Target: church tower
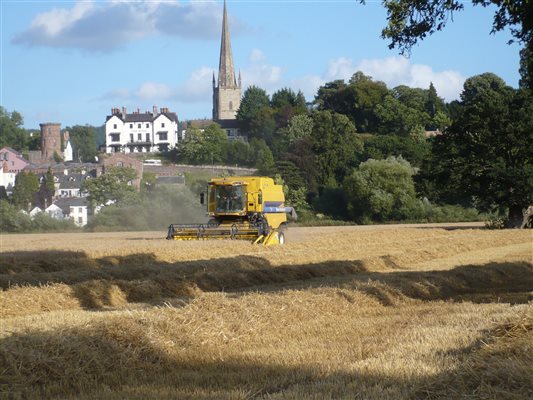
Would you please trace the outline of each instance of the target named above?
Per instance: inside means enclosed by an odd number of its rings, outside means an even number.
[[[224,120],[235,120],[237,111],[240,107],[241,93],[241,77],[239,72],[238,82],[236,79],[231,47],[226,6],[226,1],[224,0],[223,17],[218,78],[218,86],[216,86],[215,77],[213,73],[213,120],[217,121]]]

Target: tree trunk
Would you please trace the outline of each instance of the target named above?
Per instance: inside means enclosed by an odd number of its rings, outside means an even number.
[[[510,206],[509,207],[509,213],[508,218],[505,225],[506,228],[520,228],[522,224],[523,218],[522,207],[516,205],[512,205]]]

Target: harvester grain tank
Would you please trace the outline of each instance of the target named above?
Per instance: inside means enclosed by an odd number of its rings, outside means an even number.
[[[202,204],[207,203],[207,212],[210,218],[206,224],[171,224],[168,229],[167,239],[182,240],[224,239],[249,240],[254,243],[266,245],[277,244],[284,244],[285,240],[284,232],[287,221],[287,214],[291,214],[296,219],[296,214],[293,208],[285,206],[285,199],[282,186],[275,184],[272,178],[255,176],[212,178],[208,184],[206,200],[204,192],[200,195]]]

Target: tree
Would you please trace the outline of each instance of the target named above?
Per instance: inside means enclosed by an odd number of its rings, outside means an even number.
[[[351,78],[348,84],[341,80],[337,80],[329,83],[319,89],[315,101],[319,110],[330,110],[348,116],[356,128],[358,132],[374,132],[377,123],[377,119],[374,112],[375,108],[389,92],[385,84],[379,81],[373,81],[371,77],[364,74],[358,70]]]
[[[187,128],[185,137],[178,145],[177,153],[180,160],[186,162],[194,164],[211,164],[224,162],[225,157],[225,152],[227,140],[227,136],[224,130],[222,130],[218,124],[211,124],[203,130],[193,127]]]
[[[299,114],[292,117],[286,127],[278,129],[275,133],[273,143],[271,147],[278,158],[282,158],[284,153],[286,153],[291,144],[298,140],[310,137],[313,126],[313,122],[310,116],[306,114]]]
[[[26,214],[21,212],[19,208],[5,200],[0,200],[0,232],[23,232],[31,230],[31,221],[30,216]]]
[[[407,106],[389,94],[375,108],[375,114],[377,118],[376,131],[381,134],[394,134],[402,136],[408,136],[415,130],[418,128],[423,128],[430,119],[428,114],[422,111]]]
[[[335,187],[342,182],[345,176],[350,169],[356,165],[358,157],[362,150],[362,142],[356,133],[356,129],[350,120],[346,116],[329,111],[317,111],[311,115],[313,122],[313,128],[310,139],[313,144],[313,150],[316,155],[317,166],[319,171],[319,185],[323,187],[330,186]]]
[[[274,111],[274,117],[276,122],[276,126],[279,128],[286,127],[293,116],[306,113],[307,109],[305,97],[301,91],[296,94],[291,88],[284,88],[277,91],[272,95],[271,106]]]
[[[243,130],[247,133],[249,138],[264,139],[271,144],[272,139],[272,135],[275,129],[274,113],[270,105],[270,100],[265,90],[255,86],[251,86],[244,92],[237,115],[237,120],[241,121],[243,126]]]
[[[73,154],[75,161],[80,160],[83,162],[89,162],[94,161],[96,154],[97,156],[96,133],[96,128],[88,125],[84,126],[77,125],[72,127],[68,127],[69,134],[73,149]]]
[[[409,217],[416,204],[416,196],[413,179],[415,171],[407,161],[400,158],[390,157],[385,160],[375,160],[371,159],[359,165],[345,180],[343,186],[348,202],[348,212],[353,219],[359,222],[368,222],[374,220],[382,221],[393,219],[404,219]]]
[[[16,111],[9,113],[0,105],[0,148],[8,146],[18,151],[20,151],[26,148],[29,139],[24,129],[22,128],[23,124],[23,119],[21,114]]]
[[[399,47],[401,54],[409,53],[411,49],[418,41],[444,28],[449,20],[453,20],[453,13],[460,11],[464,8],[462,0],[443,0],[421,1],[399,0],[387,0],[382,2],[387,9],[387,26],[382,31],[382,37],[391,40],[389,48]],[[521,66],[522,78],[526,77],[528,84],[523,87],[528,87],[533,90],[532,78],[533,56],[533,12],[531,2],[520,0],[472,0],[472,4],[485,7],[496,5],[491,34],[510,27],[511,33],[516,40],[524,45],[525,51],[521,52]],[[365,4],[365,0],[360,1]]]
[[[252,155],[252,159],[255,160],[255,166],[258,170],[258,173],[262,175],[269,175],[272,173],[274,165],[274,158],[272,152],[269,147],[263,139],[257,139],[255,138],[250,141],[250,151]]]
[[[54,176],[50,167],[45,175],[44,180],[41,184],[39,190],[37,194],[37,205],[44,209],[51,205],[55,192],[55,185]]]
[[[487,73],[466,79],[464,89],[461,95],[463,110],[460,116],[449,128],[446,133],[436,138],[434,143],[432,172],[439,186],[443,188],[443,197],[470,198],[480,210],[489,210],[498,207],[501,212],[508,209],[508,226],[516,226],[521,222],[522,210],[533,203],[533,149],[531,145],[533,118],[533,96],[529,91],[512,89],[500,78],[493,74]]]
[[[15,185],[13,189],[12,196],[12,201],[14,205],[20,209],[23,209],[29,211],[31,207],[35,202],[35,196],[39,188],[39,182],[37,176],[31,172],[22,171],[17,174],[15,181]]]
[[[249,144],[243,141],[239,140],[227,140],[225,147],[225,162],[229,165],[235,164],[243,166],[246,165],[250,165],[251,162],[250,157],[250,148]]]
[[[277,161],[274,168],[275,174],[279,175],[283,179],[284,183],[288,188],[292,190],[296,190],[301,188],[305,189],[306,183],[302,176],[299,168],[291,161],[285,160]]]
[[[310,133],[308,137],[302,138],[294,141],[289,147],[288,152],[284,155],[284,159],[293,163],[297,166],[300,171],[301,176],[304,178],[308,194],[311,198],[318,194],[318,188],[319,172],[316,161],[317,157],[313,149],[313,144],[310,138]]]
[[[203,135],[205,140],[204,145],[204,150],[210,158],[212,163],[220,163],[224,161],[225,156],[224,151],[224,147],[228,140],[226,132],[217,124],[211,124],[204,129]]]
[[[96,178],[85,180],[82,185],[82,191],[88,193],[88,200],[94,205],[104,205],[110,203],[116,203],[118,204],[135,200],[137,193],[131,182],[137,178],[137,173],[134,169],[127,167],[110,167],[106,169],[105,173]]]
[[[417,138],[416,136],[380,135],[374,135],[364,139],[364,151],[362,155],[362,162],[371,159],[384,159],[390,156],[400,156],[404,159],[410,162],[410,164],[416,167],[420,167],[423,163],[430,155],[431,147],[429,141],[424,138]]]

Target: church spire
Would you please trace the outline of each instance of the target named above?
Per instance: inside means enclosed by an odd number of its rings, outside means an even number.
[[[225,88],[223,87],[231,88],[236,87],[235,71],[234,69],[230,38],[227,19],[226,0],[224,0],[223,18],[222,31],[219,66],[218,81],[219,88]]]

